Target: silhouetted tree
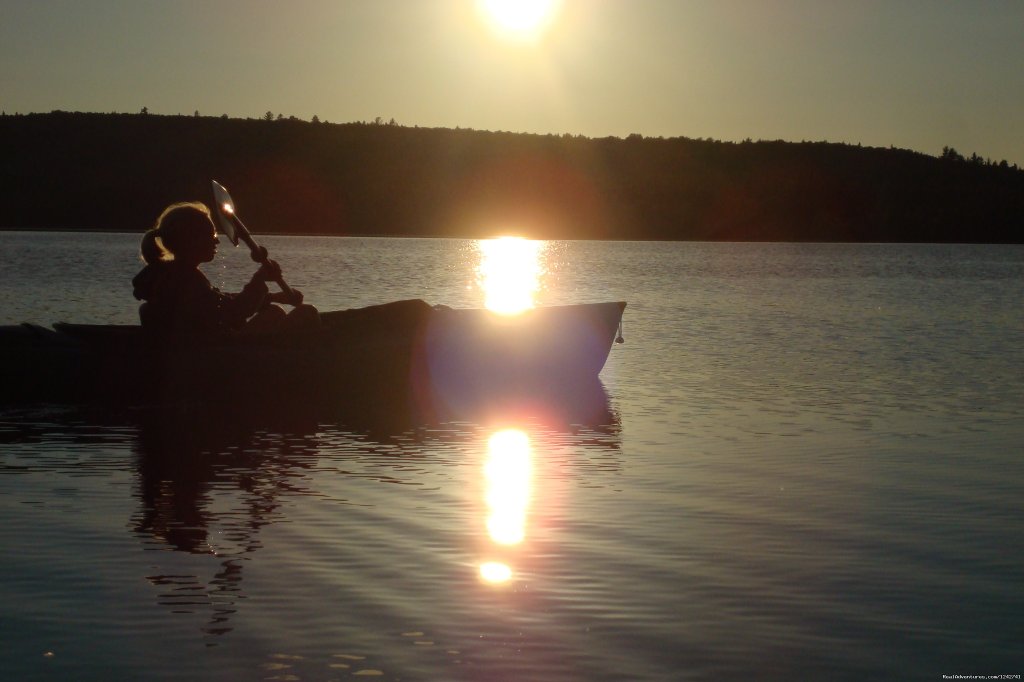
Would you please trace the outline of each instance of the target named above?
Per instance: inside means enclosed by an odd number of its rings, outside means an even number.
[[[944,146],[940,158],[944,160],[961,162],[966,160],[963,156],[953,148],[948,146]]]

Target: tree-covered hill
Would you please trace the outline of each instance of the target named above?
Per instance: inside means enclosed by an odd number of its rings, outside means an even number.
[[[264,120],[200,117],[58,112],[0,117],[0,227],[144,230],[167,203],[195,199],[211,202],[210,179],[218,179],[230,189],[244,218],[254,232],[468,236],[515,232],[545,238],[855,241],[1024,242],[1024,171],[1006,164],[965,157],[948,148],[940,158],[908,151],[826,143],[752,142],[730,143],[682,138],[592,138],[407,127],[380,123],[331,124],[293,119]]]

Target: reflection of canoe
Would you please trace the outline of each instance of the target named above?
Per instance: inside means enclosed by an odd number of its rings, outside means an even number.
[[[139,326],[57,324],[53,330],[31,325],[0,327],[0,395],[6,402],[105,400],[128,402],[265,399],[273,401],[362,402],[414,393],[422,396],[437,391],[471,394],[514,387],[554,385],[595,380],[609,354],[626,303],[603,303],[539,308],[515,317],[503,317],[487,311],[432,307],[420,300],[411,300],[352,310],[323,313],[321,328],[262,334],[243,334],[204,338],[152,339]]]

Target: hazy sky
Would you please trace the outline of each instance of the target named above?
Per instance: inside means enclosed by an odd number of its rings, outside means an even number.
[[[758,139],[823,140],[909,148],[937,155],[944,145],[1024,166],[1024,0],[939,0],[564,0],[545,34],[532,40],[514,40],[492,29],[473,0],[0,0],[0,105],[8,114],[62,110],[173,113],[261,117],[266,111],[335,122],[394,118],[399,124],[547,133],[707,137],[726,140]]]

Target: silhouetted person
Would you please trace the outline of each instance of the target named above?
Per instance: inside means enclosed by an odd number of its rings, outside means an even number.
[[[266,260],[239,294],[227,294],[214,287],[199,269],[200,264],[213,261],[219,240],[207,206],[198,201],[172,204],[164,210],[152,228],[143,235],[140,250],[146,265],[133,280],[135,298],[145,302],[140,306],[140,318],[144,328],[164,334],[207,333],[230,330],[265,330],[283,326],[313,326],[319,320],[316,308],[302,304],[302,294],[293,288],[293,296],[280,292],[269,293],[266,282],[281,278],[281,269],[275,261]],[[283,303],[297,306],[288,314],[272,303]]]

